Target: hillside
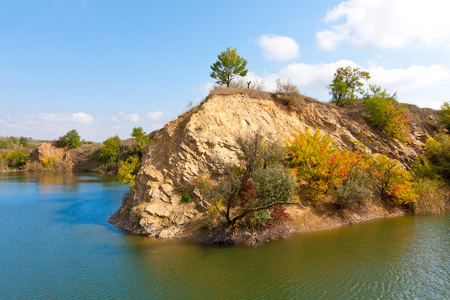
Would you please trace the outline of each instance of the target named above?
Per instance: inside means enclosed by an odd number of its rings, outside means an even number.
[[[199,229],[206,217],[206,203],[202,201],[202,196],[194,189],[192,193],[195,200],[187,204],[179,202],[191,183],[199,174],[211,174],[212,178],[221,176],[223,169],[223,165],[236,163],[242,158],[236,143],[236,138],[257,131],[267,137],[275,137],[282,143],[295,132],[309,130],[330,134],[339,147],[354,150],[362,147],[370,154],[384,154],[399,161],[407,167],[423,150],[422,145],[431,133],[433,126],[424,126],[413,119],[409,136],[410,141],[405,145],[393,140],[387,140],[382,133],[370,126],[365,119],[361,107],[341,108],[306,97],[304,103],[300,108],[292,108],[279,96],[265,92],[237,89],[220,89],[212,92],[202,104],[177,118],[151,134],[153,141],[144,152],[142,164],[134,185],[118,212],[110,217],[110,222],[119,227],[132,233],[160,237],[197,237],[203,234]],[[384,208],[372,205],[362,214],[350,214],[346,217],[315,213],[309,208],[290,207],[291,223],[294,231],[329,227],[351,222],[399,213],[398,211],[388,211]],[[434,111],[430,111],[427,120],[435,118]]]

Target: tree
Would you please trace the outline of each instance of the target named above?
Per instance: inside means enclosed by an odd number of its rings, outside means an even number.
[[[146,132],[144,131],[142,127],[134,127],[131,135],[132,137],[136,138],[136,144],[135,151],[140,152],[144,149],[145,146],[151,142],[151,140],[150,138],[145,136]],[[139,154],[142,155],[142,154],[143,153]]]
[[[65,135],[61,137],[59,141],[59,145],[63,147],[64,146],[68,146],[71,148],[81,147],[83,143],[82,144],[80,136],[78,133],[76,129],[71,129],[73,130],[68,131]]]
[[[441,115],[441,119],[442,118],[440,122],[442,124],[450,125],[450,102],[444,102],[442,106],[441,105],[441,110],[439,111]]]
[[[215,79],[216,83],[221,85],[226,84],[228,88],[232,80],[238,76],[246,76],[248,71],[246,68],[247,62],[248,61],[237,54],[237,49],[232,49],[229,47],[218,55],[218,59],[211,67],[212,72],[211,72],[210,76]]]
[[[337,69],[332,82],[328,87],[330,90],[329,94],[333,97],[330,102],[342,107],[353,102],[356,98],[356,92],[361,93],[363,92],[362,88],[363,84],[360,80],[366,80],[370,79],[369,73],[365,71],[362,71],[358,68],[352,68],[348,66],[344,68],[342,67]]]
[[[99,157],[105,162],[108,163],[117,161],[118,157],[118,153],[120,145],[121,142],[119,137],[117,135],[109,138],[103,142],[104,146],[100,149]]]
[[[283,166],[285,151],[274,142],[265,142],[258,132],[244,138],[238,138],[237,142],[244,159],[240,164],[224,167],[225,176],[214,185],[208,176],[201,174],[193,181],[194,185],[200,192],[203,198],[209,200],[210,212],[221,215],[229,226],[234,224],[242,219],[255,217],[254,219],[260,226],[272,219],[271,210],[277,206],[293,204],[302,206],[292,198],[295,187],[295,180],[289,169]]]

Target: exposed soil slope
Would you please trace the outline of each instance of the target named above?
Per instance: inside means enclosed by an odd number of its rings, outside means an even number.
[[[205,205],[201,200],[201,196],[194,192],[197,201],[187,204],[180,203],[180,199],[193,178],[202,172],[220,176],[223,163],[236,163],[240,159],[236,141],[237,136],[260,130],[263,135],[274,136],[283,142],[296,131],[308,129],[312,131],[317,130],[331,135],[340,147],[355,150],[363,146],[368,152],[384,154],[408,166],[423,150],[422,145],[430,134],[425,127],[415,123],[411,124],[410,142],[402,144],[394,140],[387,140],[380,132],[369,125],[358,108],[344,109],[307,98],[300,109],[294,109],[286,105],[283,100],[273,94],[246,90],[224,90],[213,91],[203,104],[182,115],[151,134],[153,141],[144,152],[142,166],[137,176],[135,185],[125,199],[119,211],[110,218],[110,222],[132,233],[162,237],[188,236],[193,237],[197,232],[204,214]],[[312,212],[292,207],[290,209],[294,230],[303,230],[326,227],[337,226],[339,222],[328,217],[320,217]],[[365,216],[352,215],[347,218],[348,222],[389,215],[390,213],[377,207],[371,207]],[[315,221],[307,222],[308,218]]]

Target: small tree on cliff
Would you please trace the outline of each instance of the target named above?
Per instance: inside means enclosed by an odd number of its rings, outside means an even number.
[[[216,83],[221,85],[226,84],[228,88],[232,80],[238,76],[246,76],[248,71],[246,68],[247,62],[248,61],[237,54],[237,49],[232,49],[229,47],[218,55],[218,59],[211,67],[212,72],[211,72],[210,76],[215,79]]]
[[[362,71],[358,68],[352,68],[348,66],[344,68],[342,67],[337,69],[332,82],[328,87],[330,90],[330,94],[332,98],[330,102],[342,107],[353,102],[356,98],[356,92],[363,94],[363,90],[362,88],[364,84],[360,81],[370,79],[369,73],[365,71]]]
[[[60,138],[59,142],[59,146],[68,146],[71,148],[81,147],[83,143],[82,144],[80,136],[78,133],[76,129],[71,129],[73,130],[68,131],[65,135]]]
[[[440,123],[443,124],[450,125],[450,102],[444,102],[442,106],[441,107],[440,111],[441,119]]]

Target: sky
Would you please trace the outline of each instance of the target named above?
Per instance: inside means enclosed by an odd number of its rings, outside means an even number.
[[[107,0],[0,0],[0,136],[21,136],[53,140],[76,128],[82,139],[100,142],[117,133],[122,139],[129,138],[134,127],[141,127],[148,133],[159,128],[186,110],[190,101],[196,104],[205,98],[214,84],[209,67],[217,60],[217,55],[228,47],[236,48],[239,55],[248,60],[248,80],[259,80],[267,91],[274,91],[276,79],[289,80],[299,87],[301,93],[325,102],[331,99],[327,88],[337,68],[350,65],[369,72],[372,77],[367,84],[377,84],[392,94],[396,92],[398,101],[438,109],[445,100],[450,102],[450,0],[379,0],[317,1],[211,0],[207,1]]]

